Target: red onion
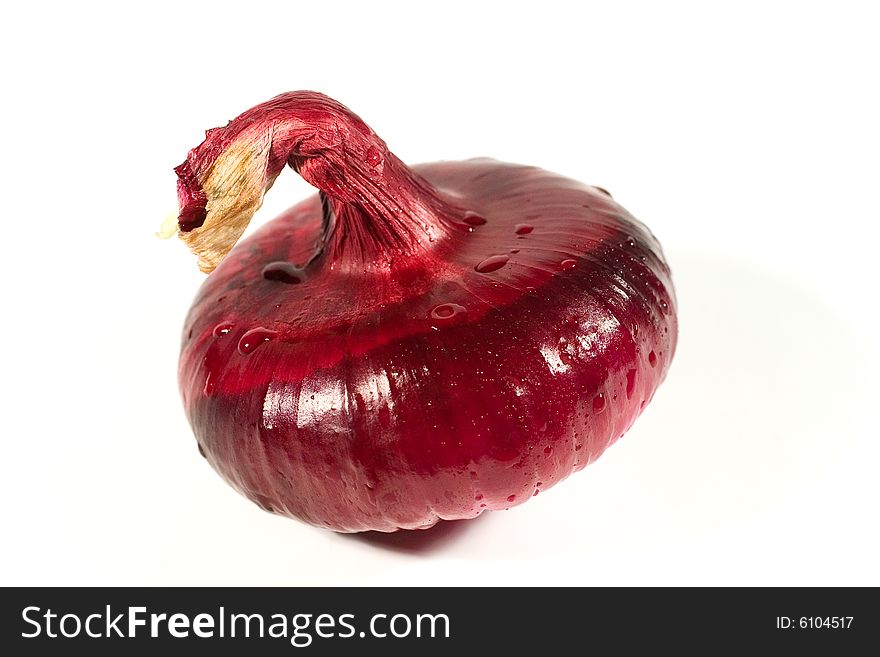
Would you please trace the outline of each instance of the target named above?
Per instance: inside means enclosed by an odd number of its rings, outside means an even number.
[[[535,168],[482,159],[406,167],[362,120],[336,101],[311,91],[283,94],[212,130],[177,169],[180,210],[176,229],[210,275],[196,297],[185,326],[179,373],[185,408],[203,455],[231,485],[264,509],[342,532],[428,528],[441,519],[462,519],[520,504],[589,464],[628,429],[662,381],[674,352],[677,330],[670,273],[655,237],[602,190]],[[321,192],[289,210],[231,250],[284,165],[289,165]]]

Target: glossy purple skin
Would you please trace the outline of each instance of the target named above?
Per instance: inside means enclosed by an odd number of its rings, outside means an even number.
[[[180,379],[186,410],[204,456],[232,486],[264,509],[342,532],[428,528],[441,519],[462,519],[520,504],[592,462],[630,427],[664,378],[675,348],[677,329],[673,288],[659,245],[649,231],[602,191],[542,170],[483,159],[412,167],[444,195],[471,210],[429,258],[396,262],[393,257],[368,263],[320,257],[300,272],[291,266],[308,263],[320,234],[322,213],[317,195],[294,207],[239,244],[203,284],[186,321],[180,364]],[[285,271],[300,282],[285,282],[283,275],[263,276],[265,267]]]

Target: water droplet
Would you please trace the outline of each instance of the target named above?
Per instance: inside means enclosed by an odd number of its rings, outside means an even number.
[[[467,312],[466,308],[458,304],[450,303],[446,303],[436,306],[431,312],[431,317],[434,319],[449,319],[459,314]]]
[[[262,276],[265,280],[276,281],[291,284],[297,284],[302,282],[302,271],[290,262],[282,261],[276,261],[265,266],[262,271]]]
[[[478,501],[482,500],[484,496],[481,494],[476,494],[474,499],[477,501]]]
[[[631,399],[635,388],[635,386],[637,371],[636,369],[630,369],[627,373],[626,394],[628,399]]]
[[[583,444],[576,444],[575,449],[575,451],[579,451],[583,448]]]
[[[545,455],[548,456],[552,454],[552,450],[553,451],[551,446],[548,446],[543,450]]]
[[[572,269],[576,267],[577,261],[573,259],[564,259],[560,264],[563,269]]]
[[[246,332],[239,341],[238,346],[238,350],[243,356],[251,353],[260,346],[277,335],[277,332],[261,327],[257,327]]]
[[[596,397],[594,398],[593,403],[593,409],[596,413],[600,412],[605,408],[606,402],[603,393],[598,393]]]
[[[212,334],[213,336],[218,338],[224,336],[230,332],[233,327],[232,323],[220,323],[213,329]]]
[[[520,249],[512,249],[508,252],[511,254],[516,254],[520,252]]]
[[[515,233],[519,235],[525,235],[530,233],[534,230],[534,226],[529,224],[521,223],[515,226]]]
[[[509,256],[505,254],[503,255],[494,255],[487,258],[478,264],[475,268],[476,271],[482,273],[490,273],[499,270],[507,264],[509,260]]]
[[[485,508],[487,505],[485,503],[481,503],[480,506],[480,508]]]
[[[544,484],[540,481],[536,483],[536,487],[539,488]]]
[[[378,149],[374,146],[370,146],[366,154],[366,159],[370,167],[375,168],[381,162],[382,158],[380,153]]]
[[[669,314],[668,304],[665,300],[661,300],[660,302],[660,306],[664,314]]]
[[[593,187],[600,192],[612,199],[612,195],[605,189],[601,187],[594,185]]]
[[[463,221],[470,226],[479,226],[483,225],[487,223],[486,219],[480,215],[476,213],[471,211],[466,211],[463,217]]]
[[[516,495],[511,495],[507,497],[507,501],[510,502],[514,502],[516,498]]]
[[[625,241],[625,246],[631,247],[635,247],[637,245],[636,244],[635,240],[631,237],[627,237]]]
[[[653,350],[649,353],[648,357],[649,363],[652,367],[656,367],[657,357],[654,351]]]

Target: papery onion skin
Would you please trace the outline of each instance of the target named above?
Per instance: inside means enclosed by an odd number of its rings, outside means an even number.
[[[298,204],[237,245],[205,281],[185,323],[179,375],[186,411],[203,455],[231,485],[266,510],[341,532],[430,528],[440,519],[461,519],[518,505],[592,462],[630,427],[664,378],[674,352],[678,330],[670,272],[653,235],[602,190],[532,167],[478,159],[421,165],[405,170],[414,187],[391,176],[400,196],[428,194],[413,214],[439,216],[436,226],[424,226],[414,249],[372,243],[360,233],[371,228],[369,206],[317,182],[323,193]],[[198,185],[183,183],[181,221],[197,216]],[[378,140],[380,156],[391,170],[399,163]]]

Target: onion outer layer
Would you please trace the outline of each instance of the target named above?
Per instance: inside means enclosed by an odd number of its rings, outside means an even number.
[[[673,355],[677,336],[674,292],[657,239],[604,191],[536,168],[482,159],[408,167],[352,112],[319,93],[297,92],[280,96],[211,131],[178,169],[179,235],[198,256],[202,270],[211,272],[195,299],[184,328],[179,377],[186,411],[203,455],[231,485],[266,510],[342,532],[428,528],[441,519],[461,519],[520,504],[593,461],[629,428],[663,379]],[[283,166],[290,165],[321,192],[292,208],[232,249]]]

